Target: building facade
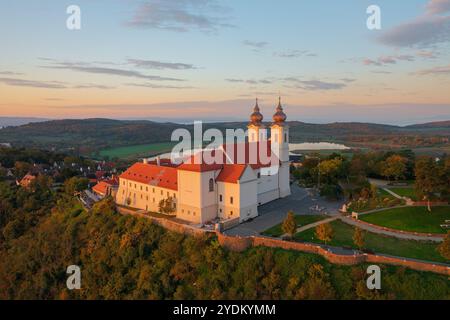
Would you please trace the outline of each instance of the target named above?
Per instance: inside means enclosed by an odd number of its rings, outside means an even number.
[[[211,151],[202,150],[180,164],[176,164],[167,159],[152,161],[145,160],[141,163],[136,163],[119,176],[119,188],[116,195],[116,204],[153,212],[160,212],[161,201],[169,201],[172,207],[171,213],[180,219],[197,224],[202,224],[219,220],[231,220],[242,222],[258,216],[258,206],[290,195],[289,166],[289,128],[286,122],[286,116],[279,101],[269,129],[263,124],[263,118],[257,100],[248,125],[248,140],[244,143],[224,144]],[[203,161],[205,153],[213,154],[215,159],[222,159],[209,165]],[[200,161],[191,161],[195,157],[200,157]],[[237,154],[245,154],[241,158]]]

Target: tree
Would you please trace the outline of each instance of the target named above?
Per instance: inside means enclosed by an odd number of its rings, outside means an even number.
[[[297,225],[294,214],[292,211],[289,211],[285,220],[283,221],[282,226],[282,231],[286,234],[288,234],[291,239],[296,232],[297,226]]]
[[[175,203],[172,197],[168,197],[167,199],[162,199],[159,203],[159,212],[165,214],[171,214],[175,212]]]
[[[437,198],[438,194],[445,188],[445,176],[444,172],[443,167],[437,165],[435,161],[430,157],[425,157],[420,159],[416,162],[415,169],[415,177],[416,175],[415,186],[416,192],[420,198],[427,200],[428,210],[431,213],[431,208],[430,201]]]
[[[315,230],[315,234],[317,238],[318,239],[322,241],[326,244],[332,240],[333,234],[333,230],[330,224],[328,223],[324,223],[319,225],[318,225]]]
[[[18,161],[14,163],[16,177],[21,178],[23,177],[31,170],[32,166],[32,165],[26,162],[20,161]]]
[[[67,194],[72,195],[77,192],[80,192],[87,189],[88,188],[89,180],[86,178],[72,177],[64,182],[64,189]]]
[[[382,163],[381,170],[382,175],[389,179],[389,178],[393,177],[396,182],[397,181],[401,178],[404,178],[407,170],[407,159],[399,155],[393,155],[389,157]]]
[[[356,246],[360,249],[362,249],[364,245],[364,233],[360,228],[356,227],[354,231],[353,237],[353,241]]]
[[[443,242],[439,245],[437,249],[441,255],[443,257],[448,260],[450,260],[450,229],[448,232],[447,230],[447,234],[445,237]]]
[[[341,174],[342,172],[342,167],[343,163],[342,159],[338,158],[327,160],[321,161],[318,167],[321,177],[322,178],[326,181],[330,183],[334,183]]]

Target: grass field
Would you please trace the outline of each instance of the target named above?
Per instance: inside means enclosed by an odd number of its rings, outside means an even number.
[[[360,216],[361,220],[374,224],[399,230],[428,233],[446,233],[446,230],[440,227],[446,220],[450,220],[450,207],[436,207],[432,208],[432,213],[428,212],[426,207],[405,207],[403,208],[390,209],[383,211]]]
[[[295,219],[298,227],[313,223],[324,219],[329,218],[329,216],[323,215],[297,215],[299,216],[295,216]],[[279,224],[275,226],[268,229],[262,233],[264,235],[274,237],[279,237],[284,234],[282,230],[282,224]]]
[[[405,197],[407,197],[415,201],[417,201],[417,196],[416,196],[414,188],[408,187],[390,187],[389,189],[400,196]]]
[[[389,237],[369,232],[365,232],[365,243],[364,248],[369,249],[377,253],[424,260],[428,261],[447,262],[436,250],[437,244],[433,243],[399,239],[393,237]],[[357,248],[353,243],[354,227],[347,224],[341,221],[334,221],[330,223],[334,232],[333,238],[329,245],[341,247],[346,247]],[[301,241],[317,243],[324,243],[315,237],[315,227],[296,234],[294,238]]]
[[[391,194],[383,189],[379,188],[377,190],[378,197],[382,198],[383,199],[387,198],[392,199],[396,198]]]
[[[167,142],[163,143],[156,143],[152,144],[136,145],[121,147],[106,149],[100,151],[99,153],[100,157],[108,157],[113,158],[115,157],[124,159],[125,158],[137,157],[142,156],[149,156],[159,154],[159,153],[170,152],[175,143],[172,142]]]

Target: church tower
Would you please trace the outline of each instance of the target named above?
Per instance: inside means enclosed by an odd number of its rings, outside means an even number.
[[[247,127],[248,129],[248,143],[263,141],[263,140],[267,140],[266,128],[262,122],[264,116],[260,113],[260,109],[258,103],[258,99],[256,99],[256,103],[252,113],[250,117],[250,122]]]
[[[290,176],[289,149],[289,127],[286,123],[287,117],[283,110],[281,103],[281,98],[280,96],[276,111],[273,117],[273,122],[271,126],[271,147],[272,151],[276,154],[280,161],[279,176],[279,187],[280,197],[285,197],[290,195]]]

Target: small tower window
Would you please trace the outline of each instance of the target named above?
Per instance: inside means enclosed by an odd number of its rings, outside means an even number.
[[[233,197],[230,197],[230,204],[233,204],[233,199],[234,201]]]
[[[209,179],[209,192],[213,192],[214,190],[214,181],[211,177],[211,179]]]
[[[287,133],[285,133],[284,136],[284,141],[286,144],[287,140]]]

